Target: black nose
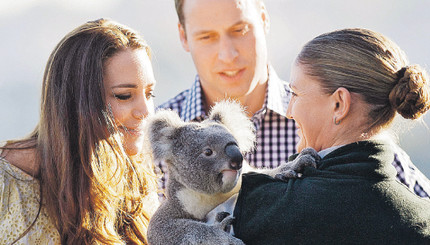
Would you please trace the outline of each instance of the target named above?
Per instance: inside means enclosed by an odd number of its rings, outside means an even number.
[[[242,168],[242,165],[243,157],[240,151],[238,146],[234,143],[229,143],[225,148],[225,152],[227,156],[231,158],[230,163],[230,167],[235,170],[238,170]]]

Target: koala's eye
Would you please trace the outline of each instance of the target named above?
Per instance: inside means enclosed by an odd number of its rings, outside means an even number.
[[[203,151],[203,152],[205,156],[211,156],[213,153],[214,152],[210,149],[208,148]]]

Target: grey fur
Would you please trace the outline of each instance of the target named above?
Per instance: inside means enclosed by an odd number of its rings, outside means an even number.
[[[232,223],[232,217],[227,217],[218,224],[210,225],[204,223],[206,214],[215,207],[226,200],[234,193],[238,191],[237,183],[240,178],[242,159],[241,153],[249,152],[254,146],[255,137],[253,124],[248,118],[239,104],[232,102],[224,101],[215,105],[208,118],[202,122],[182,122],[175,112],[166,110],[157,112],[154,116],[148,118],[148,134],[155,161],[165,161],[168,167],[169,175],[167,186],[166,199],[151,219],[148,231],[148,240],[150,244],[162,245],[175,244],[243,244],[243,242],[224,231]],[[232,163],[233,159],[240,162],[239,167]],[[221,172],[225,170],[228,173],[227,177]],[[235,169],[239,171],[234,178]]]

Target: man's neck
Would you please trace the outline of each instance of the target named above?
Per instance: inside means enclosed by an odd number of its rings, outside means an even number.
[[[229,97],[229,98],[240,102],[240,103],[246,110],[248,116],[251,117],[258,111],[262,108],[266,97],[269,76],[268,75],[262,80],[266,80],[263,82],[259,82],[251,92],[243,96],[239,97]],[[206,94],[203,89],[205,100],[204,99],[205,107],[206,114],[214,105],[218,101],[222,100],[220,96],[216,97],[211,97]]]

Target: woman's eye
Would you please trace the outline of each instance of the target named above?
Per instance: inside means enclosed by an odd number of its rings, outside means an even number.
[[[203,153],[205,154],[203,155],[210,156],[213,154],[213,151],[210,149],[205,149]]]
[[[131,94],[114,94],[114,97],[119,100],[127,100],[131,98]]]
[[[296,93],[291,91],[292,96],[295,97],[298,95]]]
[[[154,92],[155,91],[150,90],[152,91],[148,91],[146,94],[146,99],[148,99],[148,100],[155,97]]]

